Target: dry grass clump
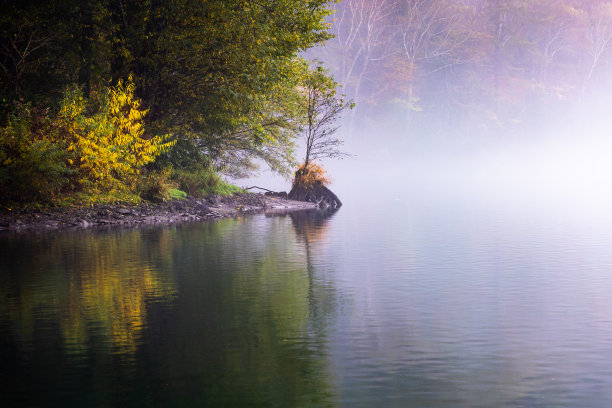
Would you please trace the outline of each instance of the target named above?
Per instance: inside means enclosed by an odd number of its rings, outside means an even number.
[[[310,162],[306,167],[302,164],[295,173],[295,177],[293,183],[293,187],[312,188],[320,185],[324,186],[329,185],[331,181],[326,172],[321,166],[314,162]]]

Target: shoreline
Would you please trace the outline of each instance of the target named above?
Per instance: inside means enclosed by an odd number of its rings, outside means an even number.
[[[187,222],[215,220],[249,214],[269,214],[316,209],[316,203],[292,200],[285,197],[255,193],[239,193],[229,196],[209,196],[202,198],[175,199],[169,202],[160,203],[97,205],[90,207],[78,207],[54,208],[0,213],[0,232],[24,232],[91,228],[107,226],[128,226],[173,224]]]

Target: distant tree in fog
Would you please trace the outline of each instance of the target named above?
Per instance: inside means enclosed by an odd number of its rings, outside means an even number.
[[[605,58],[612,48],[612,4],[608,2],[592,2],[586,10],[587,16],[586,38],[588,46],[587,54],[588,56],[588,62],[583,85],[583,91],[591,80],[596,69],[603,64]]]
[[[435,1],[403,0],[397,8],[397,15],[398,53],[401,57],[396,62],[404,66],[408,103],[413,104],[415,99],[414,90],[415,81],[422,77],[447,68],[458,63],[458,51],[463,44],[467,42],[471,34],[460,29],[461,15],[448,1]]]
[[[368,93],[378,85],[375,73],[391,54],[392,41],[388,41],[394,34],[394,20],[395,8],[399,0],[344,0],[337,5],[336,12],[331,22],[331,30],[334,34],[334,38],[328,42],[323,53],[328,53],[324,57],[327,63],[331,65],[334,76],[342,84],[347,95],[351,97],[364,93]]]
[[[348,95],[359,103],[361,113],[382,112],[395,109],[433,111],[440,113],[444,108],[451,115],[491,121],[495,127],[507,122],[518,123],[533,112],[581,99],[586,90],[612,87],[612,11],[612,0],[345,0],[336,5],[336,12],[331,21],[331,30],[335,37],[322,49],[310,53],[322,59],[330,66],[332,74],[343,84]]]

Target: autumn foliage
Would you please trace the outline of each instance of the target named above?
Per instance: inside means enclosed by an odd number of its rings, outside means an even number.
[[[69,88],[64,97],[56,125],[68,145],[67,149],[71,157],[67,160],[77,175],[76,184],[78,188],[101,193],[118,193],[131,189],[142,166],[153,161],[156,157],[170,148],[175,143],[165,141],[163,137],[144,138],[144,118],[147,111],[141,108],[139,100],[134,97],[134,85],[129,82],[125,84],[120,81],[117,86],[101,92],[94,102],[98,107],[92,114],[87,112],[87,104],[79,89],[75,87]]]
[[[134,199],[136,183],[142,168],[174,144],[162,137],[144,138],[144,116],[148,112],[140,107],[140,102],[134,95],[134,84],[120,82],[114,87],[103,89],[88,98],[84,98],[79,87],[71,86],[65,92],[56,114],[49,114],[49,110],[33,109],[30,104],[17,104],[15,110],[4,127],[0,128],[0,161],[2,168],[0,175],[0,188],[5,194],[5,198],[14,201],[26,201],[31,200],[57,202],[60,198],[79,202],[114,201],[118,199]]]
[[[302,164],[295,173],[295,177],[293,182],[293,186],[308,189],[318,186],[325,186],[331,183],[326,171],[321,166],[314,162],[310,162],[306,167]]]
[[[232,192],[217,173],[240,177],[252,174],[261,161],[280,174],[289,175],[294,162],[295,140],[306,125],[303,88],[308,64],[300,57],[306,49],[330,39],[328,19],[333,5],[327,0],[198,1],[66,1],[5,3],[0,16],[0,126],[0,206],[12,207],[14,202],[37,205],[42,202],[83,204],[163,197],[179,188],[190,195]],[[177,144],[168,141],[168,134]]]

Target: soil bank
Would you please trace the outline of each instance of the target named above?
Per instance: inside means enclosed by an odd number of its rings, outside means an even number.
[[[203,198],[197,198],[179,199],[164,203],[154,204],[148,203],[136,205],[98,205],[90,207],[80,207],[52,208],[43,210],[9,211],[0,212],[0,231],[27,231],[121,225],[167,224],[183,222],[211,220],[229,217],[235,217],[243,214],[266,213],[277,213],[306,210],[318,208],[315,203],[292,200],[283,197],[249,193],[240,193],[229,196],[210,196]]]

